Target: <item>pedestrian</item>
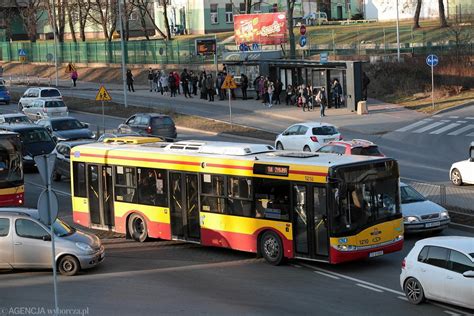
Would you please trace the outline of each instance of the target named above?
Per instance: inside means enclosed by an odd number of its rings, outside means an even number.
[[[208,94],[209,99],[208,100],[209,102],[213,102],[214,101],[214,97],[215,91],[214,81],[212,77],[212,74],[208,74],[207,78],[205,82],[206,88],[206,90]]]
[[[337,78],[334,78],[332,86],[333,96],[335,108],[340,108],[341,104],[342,91],[342,87]]]
[[[320,105],[320,117],[325,117],[325,111],[327,99],[325,93],[325,89],[323,86],[318,92],[316,99]]]
[[[160,86],[160,90],[162,96],[164,94],[167,95],[168,93],[169,88],[168,77],[164,72],[160,77],[159,82]]]
[[[241,74],[241,82],[242,98],[243,100],[247,100],[247,96],[248,80],[249,82],[248,78],[245,74]]]
[[[267,101],[268,101],[267,105],[270,109],[273,105],[272,100],[275,89],[274,85],[272,81],[268,80],[267,89]]]
[[[204,70],[202,73],[201,71],[199,82],[198,84],[200,89],[200,99],[207,100],[207,96],[206,81],[207,78],[206,73]]]
[[[133,82],[134,82],[134,78],[131,70],[129,68],[126,73],[126,82],[128,87],[128,91],[131,92],[135,92]]]
[[[265,105],[267,102],[268,97],[267,90],[268,86],[267,85],[267,81],[266,77],[262,76],[261,76],[258,83],[259,92],[262,99],[262,103]]]
[[[168,78],[168,82],[170,90],[170,97],[176,97],[176,77],[174,73],[172,72],[170,72]]]
[[[260,94],[259,84],[261,76],[260,74],[259,76],[257,76],[253,82],[253,87],[256,92],[256,100],[259,100],[261,95]]]
[[[190,71],[191,84],[192,90],[192,94],[195,96],[197,96],[198,85],[199,77],[198,79],[197,73],[195,73],[192,71]]]
[[[293,86],[292,85],[288,85],[286,89],[286,96],[285,101],[287,106],[289,105],[293,105],[293,101],[292,99],[294,92]]]
[[[367,72],[363,72],[362,75],[362,100],[367,101],[367,93],[368,85],[370,84],[370,80],[366,73]]]
[[[190,77],[188,73],[186,67],[181,74],[181,77],[180,77],[183,90],[183,93],[186,98],[192,98],[191,93],[190,95],[189,85]]]
[[[161,87],[160,82],[161,72],[159,70],[155,70],[153,74],[153,87],[155,92],[157,92],[161,91]]]
[[[71,74],[71,79],[73,83],[73,86],[76,87],[76,83],[78,78],[78,74],[77,70],[73,70]]]
[[[147,80],[148,78],[149,87],[149,91],[152,92],[153,86],[153,78],[154,76],[152,68],[150,67],[148,71]]]
[[[178,73],[178,72],[174,71],[176,72],[173,72],[173,74],[175,78],[175,85],[174,83],[175,91],[175,97],[176,95],[176,91],[178,95],[182,94],[180,92],[180,77]]]
[[[225,98],[226,94],[225,89],[222,88],[225,78],[224,74],[221,72],[219,72],[217,77],[216,80],[216,87],[218,91],[219,99],[220,100],[225,100]]]
[[[280,97],[281,91],[282,93],[283,85],[279,79],[277,79],[274,86],[275,90],[274,92],[273,99],[275,105],[277,104],[281,104]]]

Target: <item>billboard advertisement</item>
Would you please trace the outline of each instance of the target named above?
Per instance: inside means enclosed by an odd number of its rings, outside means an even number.
[[[278,12],[274,13],[234,15],[234,21],[235,39],[237,46],[241,43],[275,44],[285,43],[286,41],[287,24],[286,19],[286,14],[282,12]]]
[[[196,51],[196,55],[214,55],[216,52],[216,39],[212,38],[213,39],[196,39],[195,42]]]

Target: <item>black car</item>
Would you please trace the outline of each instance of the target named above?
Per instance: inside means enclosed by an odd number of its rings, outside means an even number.
[[[48,154],[52,152],[56,144],[47,129],[44,127],[33,124],[0,124],[0,130],[5,130],[15,132],[20,134],[20,138],[22,143],[23,153],[23,161],[24,167],[33,167],[35,164],[33,157],[44,154]]]
[[[94,133],[89,129],[87,124],[82,123],[73,117],[54,117],[48,118],[41,119],[36,122],[37,124],[45,127],[52,134],[53,138],[57,141],[62,141],[80,139],[91,139],[95,138]]]
[[[124,133],[137,132],[142,135],[149,136],[153,136],[164,137],[168,141],[172,141],[177,137],[177,133],[176,129],[175,124],[171,117],[167,115],[154,113],[137,113],[126,120],[125,123],[119,125],[118,130],[119,133]]]
[[[96,141],[90,139],[80,140],[59,142],[53,151],[54,154],[56,154],[56,161],[54,170],[53,175],[53,181],[60,181],[62,177],[69,178],[70,176],[70,158],[71,148],[81,145],[91,143]]]

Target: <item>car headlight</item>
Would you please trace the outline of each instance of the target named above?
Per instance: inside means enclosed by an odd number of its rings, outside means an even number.
[[[33,157],[30,155],[26,155],[22,157],[24,158],[22,159],[27,160],[33,160]]]
[[[419,219],[415,216],[406,216],[408,217],[404,217],[404,222],[407,223],[419,222]]]
[[[85,243],[81,242],[77,242],[75,243],[77,247],[81,250],[85,251],[86,252],[93,252],[93,250],[91,246]]]
[[[440,213],[440,217],[443,218],[449,218],[449,214],[448,211],[443,211],[441,212]]]

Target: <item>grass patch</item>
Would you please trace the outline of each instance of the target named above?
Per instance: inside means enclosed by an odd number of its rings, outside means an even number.
[[[166,114],[172,117],[176,125],[219,134],[227,134],[254,138],[273,141],[277,134],[248,127],[237,125],[196,116],[187,115],[175,112],[173,109],[163,106],[146,107],[130,105],[126,108],[121,104],[113,102],[107,102],[104,107],[104,114],[123,118],[127,118],[136,113],[141,113],[146,112]],[[70,110],[85,112],[102,115],[102,106],[98,101],[64,96],[63,99]],[[12,101],[17,102],[22,94],[17,92],[11,92]]]

